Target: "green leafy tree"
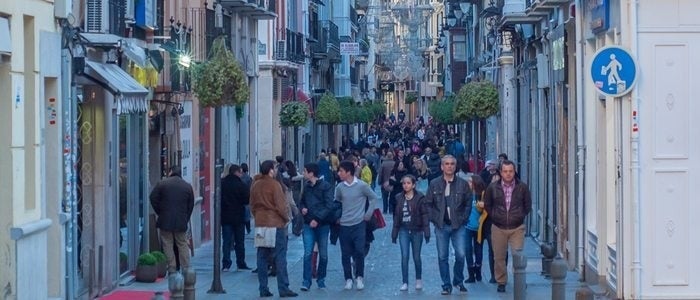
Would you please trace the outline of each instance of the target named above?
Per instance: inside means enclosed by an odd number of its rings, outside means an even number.
[[[499,100],[497,88],[491,81],[474,81],[462,86],[457,95],[457,100],[454,113],[455,118],[464,121],[475,118],[487,118],[497,114],[499,111]]]
[[[232,52],[226,47],[224,37],[218,37],[213,42],[209,59],[204,62],[196,64],[191,68],[193,83],[193,91],[197,96],[202,107],[211,107],[241,105],[246,103],[249,99],[250,91],[248,84],[248,79],[240,64],[235,58]]]
[[[417,91],[408,91],[410,92],[406,92],[404,102],[407,104],[411,104],[417,101],[418,97],[418,95]]]
[[[454,117],[455,100],[451,97],[444,98],[446,99],[431,102],[428,108],[430,114],[437,123],[444,124],[454,124],[458,122]]]
[[[332,93],[327,93],[323,95],[318,104],[314,115],[317,123],[321,124],[325,124],[334,125],[339,124],[341,117],[341,113],[340,106],[338,102]]]
[[[373,114],[373,109],[372,105],[374,105],[370,102],[365,102],[360,106],[358,108],[359,123],[368,123],[373,121],[375,117]]]
[[[346,124],[344,125],[355,124],[359,122],[358,112],[359,114],[358,108],[354,101],[352,97],[338,97],[337,100],[339,104],[341,112],[340,124]]]
[[[282,105],[279,114],[281,127],[289,127],[304,126],[307,121],[309,113],[309,109],[306,103],[299,102],[293,101],[295,102],[288,102]]]

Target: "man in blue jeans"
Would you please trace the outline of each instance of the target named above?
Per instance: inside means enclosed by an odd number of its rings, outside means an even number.
[[[467,212],[471,212],[471,192],[466,181],[455,175],[457,159],[450,155],[445,155],[441,160],[441,166],[442,176],[431,180],[424,203],[430,210],[430,221],[434,224],[440,275],[443,282],[442,289],[442,296],[451,294],[453,285],[462,292],[466,292],[467,288],[463,285],[466,242],[466,229],[464,224],[468,217]],[[454,277],[450,283],[449,260],[449,246],[450,240],[455,253]]]
[[[331,209],[334,201],[333,196],[334,191],[332,185],[326,181],[318,179],[320,171],[317,163],[309,163],[304,166],[304,177],[307,181],[300,200],[300,206],[301,212],[304,217],[303,236],[304,250],[302,291],[308,291],[311,285],[312,269],[312,257],[314,245],[318,243],[318,256],[319,258],[317,276],[317,284],[320,289],[324,289],[328,257],[327,252],[330,227],[329,218],[332,214]]]
[[[341,182],[338,183],[335,189],[335,199],[342,204],[342,213],[339,222],[340,226],[339,237],[341,248],[341,257],[345,281],[344,289],[349,290],[353,288],[353,265],[355,269],[355,283],[358,290],[364,289],[364,261],[366,250],[366,222],[371,219],[378,198],[374,191],[364,182],[355,177],[355,167],[353,162],[349,161],[344,161],[340,163],[338,172]],[[351,264],[351,257],[354,262]]]

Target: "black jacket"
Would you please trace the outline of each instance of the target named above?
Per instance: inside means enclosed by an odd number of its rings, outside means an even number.
[[[450,211],[452,228],[456,229],[463,225],[470,213],[472,204],[471,198],[471,192],[466,181],[455,175],[451,185],[451,195],[453,195],[453,205]],[[439,229],[443,228],[444,223],[446,203],[445,198],[445,190],[446,184],[443,175],[432,180],[429,185],[427,193],[424,200],[426,205],[430,208],[430,218],[434,225]]]
[[[158,217],[156,226],[162,230],[176,232],[186,232],[188,223],[194,206],[194,195],[192,186],[179,176],[171,176],[157,183],[150,195],[150,202]]]
[[[490,184],[484,194],[484,205],[489,217],[493,223],[495,225],[502,229],[513,229],[517,228],[524,223],[526,216],[532,211],[532,205],[531,194],[527,185],[516,179],[515,185],[512,194],[511,199],[510,208],[506,210],[505,195],[500,180]]]
[[[332,185],[326,181],[318,179],[313,186],[311,182],[307,182],[300,199],[300,210],[307,209],[308,211],[306,215],[304,215],[304,222],[307,224],[314,220],[321,224],[329,224],[331,220],[333,213],[334,189]]]
[[[230,225],[241,224],[245,222],[245,205],[249,205],[250,187],[243,182],[241,178],[233,174],[230,174],[221,180],[221,224],[226,225]]]
[[[413,199],[409,201],[409,212],[412,220],[407,224],[402,224],[404,202],[406,202],[405,193],[401,193],[395,196],[396,204],[394,210],[392,234],[392,241],[395,241],[398,236],[399,231],[402,226],[406,226],[409,231],[419,231],[424,233],[424,237],[428,240],[430,236],[430,211],[429,207],[426,207],[424,201],[424,195],[417,191],[414,191],[414,195]]]

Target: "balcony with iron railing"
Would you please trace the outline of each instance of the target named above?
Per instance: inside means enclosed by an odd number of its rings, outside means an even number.
[[[254,19],[265,20],[275,19],[277,17],[276,8],[276,1],[272,0],[219,0],[219,3],[224,7],[242,15],[246,15]]]
[[[309,28],[309,36],[308,38],[310,42],[314,43],[318,42],[319,37],[320,33],[320,27],[318,26],[313,26],[313,24],[318,24],[318,13],[314,11],[309,14],[309,24],[312,24]]]
[[[303,33],[293,31],[287,28],[283,39],[279,40],[277,44],[276,55],[276,60],[281,60],[288,61],[296,63],[304,63],[306,57],[304,50],[304,37]]]
[[[318,41],[312,48],[315,58],[328,58],[334,62],[340,62],[340,56],[339,50],[340,40],[338,33],[338,26],[333,22],[329,20],[318,21],[318,28],[320,29]]]

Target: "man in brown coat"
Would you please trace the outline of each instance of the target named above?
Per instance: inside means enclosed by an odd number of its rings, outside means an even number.
[[[257,263],[260,297],[269,297],[273,296],[268,287],[268,274],[264,271],[268,269],[268,259],[272,254],[277,268],[277,278],[279,297],[295,297],[298,295],[289,289],[289,282],[287,270],[287,225],[289,222],[289,208],[281,184],[275,179],[276,173],[275,166],[275,162],[271,160],[267,160],[262,163],[260,169],[260,174],[256,175],[253,182],[250,193],[250,202],[251,212],[255,221],[255,227],[267,227],[276,228],[275,244],[274,248],[257,247]]]

